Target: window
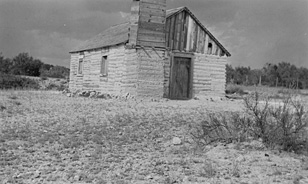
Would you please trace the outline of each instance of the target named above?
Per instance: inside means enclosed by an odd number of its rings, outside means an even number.
[[[208,49],[207,54],[212,54],[212,43],[209,43],[208,45]]]
[[[78,68],[78,74],[82,74],[83,72],[83,58],[81,58],[79,59]]]
[[[102,76],[107,76],[108,74],[108,65],[107,56],[102,56],[101,63],[101,72],[100,72]]]

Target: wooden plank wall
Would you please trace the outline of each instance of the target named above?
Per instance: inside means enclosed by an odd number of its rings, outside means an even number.
[[[194,64],[193,88],[193,93],[194,93],[196,97],[209,96],[225,96],[226,74],[226,69],[225,67],[227,63],[227,58],[226,56],[222,57],[213,55],[206,55],[199,53],[195,53]]]
[[[137,45],[147,46],[154,47],[159,47],[164,48],[165,46],[165,33],[166,11],[166,0],[141,0],[139,3],[139,23],[137,39]]]
[[[164,61],[165,51],[161,50],[158,50],[154,51],[153,49],[149,48],[143,48],[145,49],[139,48],[141,49],[137,49],[138,59],[138,91],[137,89],[138,96],[145,97],[154,97],[159,98],[163,97],[164,87]]]
[[[167,18],[166,23],[166,36],[165,34],[166,45],[169,49],[174,50],[185,52],[194,52],[198,53],[207,54],[208,50],[208,42],[212,42],[213,45],[211,55],[219,55],[223,56],[224,54],[219,46],[209,36],[197,22],[190,16],[188,12],[184,11],[179,13],[171,16]]]

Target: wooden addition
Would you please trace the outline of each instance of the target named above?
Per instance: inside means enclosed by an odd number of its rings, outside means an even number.
[[[70,80],[69,88],[73,91],[80,90],[91,90],[119,95],[124,95],[129,94],[138,97],[160,98],[164,97],[172,99],[190,99],[194,97],[217,96],[224,96],[226,78],[225,74],[227,59],[231,55],[213,35],[208,31],[188,8],[184,7],[166,10],[166,0],[132,0],[130,21],[125,23],[113,26],[100,34],[85,42],[71,51]]]

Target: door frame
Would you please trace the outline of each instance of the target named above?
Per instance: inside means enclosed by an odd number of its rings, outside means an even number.
[[[192,53],[175,52],[171,52],[170,55],[170,69],[169,84],[169,88],[168,97],[169,99],[173,99],[175,98],[171,98],[171,86],[173,81],[172,80],[173,73],[174,59],[176,57],[189,58],[190,60],[189,78],[189,85],[188,96],[187,98],[177,99],[174,100],[187,100],[192,99],[194,94],[193,93],[193,80],[194,62],[194,54]]]

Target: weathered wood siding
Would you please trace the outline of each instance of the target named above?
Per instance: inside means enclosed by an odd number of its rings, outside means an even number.
[[[164,89],[164,79],[165,51],[156,49],[156,50],[149,48],[147,49],[143,48],[139,48],[141,49],[137,49],[139,66],[138,64],[138,91],[137,89],[138,96],[147,97],[154,97],[161,98],[163,97]]]
[[[86,51],[84,53],[83,66],[83,70],[82,74],[78,74],[79,53],[75,53],[71,54],[71,59],[70,70],[71,68],[70,77],[70,82],[69,86],[71,90],[93,90],[102,92],[107,93],[119,94],[123,91],[122,82],[122,78],[126,70],[125,61],[125,48],[123,43],[122,45],[105,48],[96,50]],[[103,56],[107,56],[108,68],[108,75],[106,76],[101,75],[101,62]]]
[[[131,23],[129,44],[132,45],[148,46],[153,47],[165,48],[165,33],[166,11],[166,0],[141,0],[139,1],[133,0],[131,10],[130,25]]]
[[[174,50],[188,52],[194,52],[198,53],[207,54],[209,49],[208,47],[209,43],[212,43],[212,48],[209,54],[214,55],[218,55],[222,56],[225,55],[222,49],[217,42],[215,42],[213,37],[209,35],[201,25],[186,11],[182,11],[179,13],[177,13],[168,17],[166,21],[166,32],[165,36],[167,48]]]
[[[211,55],[206,55],[198,53],[195,53],[194,61],[193,84],[193,90],[194,96],[198,97],[205,96],[224,96],[225,94],[226,78],[226,71],[227,57],[222,57]]]

